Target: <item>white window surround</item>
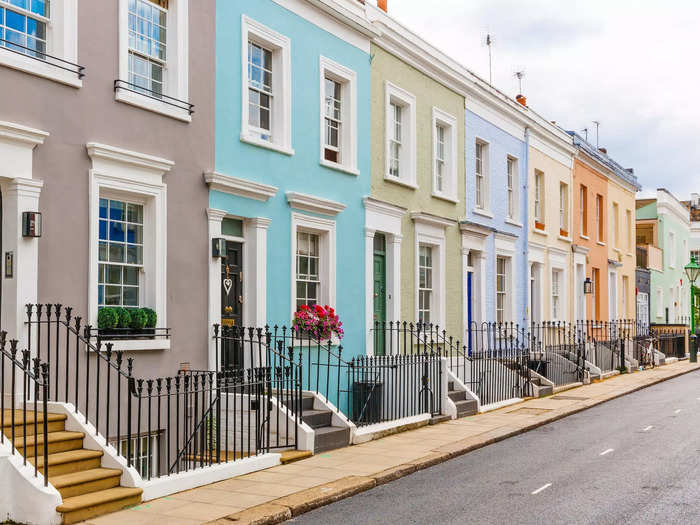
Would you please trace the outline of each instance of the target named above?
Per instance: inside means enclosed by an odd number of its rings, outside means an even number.
[[[294,155],[291,133],[291,89],[291,39],[246,16],[242,14],[241,27],[241,128],[240,141],[272,150],[287,155]],[[252,131],[249,125],[248,94],[249,85],[248,70],[248,42],[253,42],[272,51],[273,71],[275,78],[273,85],[273,102],[271,114],[271,141],[266,141],[256,136]]]
[[[563,294],[564,285],[563,278],[563,269],[553,268],[551,272],[551,281],[550,285],[551,291],[551,317],[553,321],[560,321],[564,319],[563,314],[564,301]],[[555,298],[556,300],[556,307],[555,304]]]
[[[320,288],[318,297],[321,304],[326,304],[334,308],[336,307],[336,221],[293,212],[291,216],[291,240],[290,267],[291,271],[290,302],[290,323],[296,310],[296,264],[297,242],[297,231],[303,231],[319,235],[319,251],[320,257],[319,266]]]
[[[141,202],[144,207],[144,238],[143,269],[145,273],[142,296],[144,304],[154,309],[158,317],[158,326],[167,327],[167,296],[166,292],[167,258],[167,187],[162,178],[174,165],[172,161],[103,144],[87,143],[87,151],[93,165],[89,172],[89,209],[88,316],[89,323],[96,327],[98,308],[97,286],[98,278],[98,221],[100,197],[125,198],[133,202]],[[170,348],[170,339],[119,341],[114,344],[114,350],[153,350]]]
[[[433,269],[432,278],[433,289],[431,311],[431,321],[433,325],[444,326],[446,315],[446,236],[445,231],[446,227],[456,225],[454,221],[418,212],[414,212],[409,215],[415,224],[415,235],[414,256],[415,264],[414,287],[414,320],[418,321],[419,287],[419,249],[420,245],[432,247],[432,265]]]
[[[384,180],[417,189],[417,143],[416,112],[416,99],[414,95],[386,80],[385,85],[385,109],[386,113],[385,140],[385,169]],[[390,138],[392,134],[392,124],[391,107],[392,103],[402,107],[402,144],[400,170],[399,177],[390,176]]]
[[[332,216],[336,216],[346,208],[344,204],[334,201],[310,195],[290,191],[286,193],[287,201],[291,208],[309,212],[318,213]]]
[[[163,94],[186,103],[188,99],[188,82],[189,78],[188,67],[188,52],[189,48],[188,35],[189,20],[188,15],[188,8],[189,0],[170,0],[167,15],[167,23],[166,44],[168,56],[163,79]],[[142,94],[122,89],[115,89],[115,100],[186,122],[191,122],[191,116],[188,110]],[[119,0],[119,80],[128,81],[129,76],[128,17],[128,0]]]
[[[475,195],[475,206],[473,210],[474,213],[479,213],[493,219],[493,216],[490,211],[491,207],[490,202],[490,151],[489,142],[477,136],[474,143],[475,153],[475,162],[474,166],[475,172],[475,192],[476,190],[476,146],[478,143],[481,147],[482,156],[481,161],[482,192],[481,199],[484,206],[480,206]]]
[[[570,264],[568,252],[561,250],[555,250],[550,247],[549,261],[550,293],[549,291],[550,320],[557,321],[565,321],[569,320],[569,299],[568,297],[571,286],[569,278],[569,270]],[[553,313],[553,303],[551,291],[552,287],[552,274],[556,271],[560,271],[560,283],[559,295],[560,313],[559,317],[555,319]]]
[[[676,255],[675,236],[675,232],[669,230],[668,237],[668,259],[667,266],[672,269],[675,268],[676,262]]]
[[[511,181],[512,201],[512,208],[510,218],[507,213],[504,221],[510,224],[522,227],[522,225],[518,220],[520,212],[520,196],[519,173],[519,159],[516,157],[511,155],[507,155],[506,160],[506,191],[508,191],[508,164],[512,165]]]
[[[52,0],[50,6],[50,22],[47,26],[47,54],[72,63],[78,63],[78,0]],[[46,62],[0,47],[0,64],[15,69],[64,84],[78,88],[82,87],[82,81],[76,73],[53,66]]]
[[[357,120],[358,116],[357,87],[357,76],[356,72],[321,55],[320,60],[320,135],[321,139],[320,150],[320,165],[354,175],[359,175],[357,156],[358,152]],[[341,115],[342,125],[340,137],[340,163],[329,161],[324,158],[325,108],[325,87],[324,82],[327,77],[341,84]]]
[[[458,180],[457,176],[458,162],[457,149],[457,118],[442,110],[436,107],[432,107],[432,136],[433,146],[432,179],[433,197],[443,199],[454,203],[458,203]],[[445,161],[443,179],[443,191],[438,191],[436,187],[437,130],[438,124],[445,129]]]
[[[517,289],[516,283],[515,256],[517,252],[516,237],[502,234],[496,233],[494,238],[495,252],[495,258],[493,259],[494,269],[497,262],[496,258],[501,257],[506,259],[506,274],[507,278],[506,287],[506,298],[507,304],[504,309],[504,320],[517,322],[519,313],[517,310],[514,291]],[[496,278],[494,273],[494,290],[496,290]],[[494,300],[494,317],[496,305]]]
[[[278,188],[274,186],[235,177],[217,172],[206,172],[204,175],[204,182],[208,185],[210,190],[218,191],[238,196],[265,202],[276,195]]]

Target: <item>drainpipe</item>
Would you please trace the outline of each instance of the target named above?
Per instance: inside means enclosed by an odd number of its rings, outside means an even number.
[[[523,222],[524,240],[524,247],[522,265],[523,274],[525,277],[525,287],[524,296],[525,298],[524,325],[528,327],[528,307],[531,303],[530,292],[530,276],[528,256],[529,248],[528,250],[529,227],[528,221],[529,213],[529,196],[528,192],[529,180],[529,126],[525,126],[524,135],[525,142],[524,169],[525,174],[522,188],[525,203],[521,212],[521,220],[524,212],[525,218]],[[529,314],[530,321],[532,318],[532,310]]]

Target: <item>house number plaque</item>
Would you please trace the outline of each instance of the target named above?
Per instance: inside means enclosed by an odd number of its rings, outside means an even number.
[[[13,252],[10,251],[5,253],[5,278],[13,278]]]

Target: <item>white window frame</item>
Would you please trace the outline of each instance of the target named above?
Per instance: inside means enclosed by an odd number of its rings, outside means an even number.
[[[357,121],[358,117],[357,86],[357,73],[349,68],[331,60],[321,55],[320,60],[320,165],[355,175],[359,175],[358,162],[358,142]],[[339,144],[340,154],[339,153],[340,163],[329,161],[324,158],[325,142],[325,78],[337,81],[341,86],[341,119],[342,125]]]
[[[419,249],[419,245],[431,246],[433,263],[433,292],[431,308],[431,321],[434,325],[445,326],[446,302],[446,223],[442,221],[436,221],[431,217],[424,217],[417,211],[412,217],[415,225],[414,265],[414,319],[418,321]]]
[[[633,239],[632,218],[632,214],[631,210],[627,209],[626,212],[626,228],[627,250],[630,255],[633,251]]]
[[[570,232],[569,223],[569,185],[564,182],[560,182],[559,187],[559,229],[566,231],[568,236]]]
[[[240,141],[269,149],[288,155],[293,155],[294,151],[292,147],[291,126],[292,113],[291,108],[291,39],[242,14],[241,31],[241,127]],[[271,110],[271,141],[258,138],[249,125],[248,94],[249,83],[248,70],[248,41],[253,42],[272,51],[273,69],[273,104]]]
[[[616,202],[612,202],[612,217],[611,224],[613,247],[618,251],[620,247],[619,236],[619,204]]]
[[[623,275],[621,283],[621,314],[623,319],[628,318],[628,314],[627,310],[628,306],[627,298],[629,291],[629,276]]]
[[[588,194],[587,190],[587,186],[583,185],[579,185],[579,209],[580,229],[579,233],[581,237],[588,239],[587,208]]]
[[[604,232],[604,219],[603,215],[604,207],[604,200],[602,195],[596,193],[596,206],[595,210],[596,214],[596,238],[598,243],[603,244],[605,243]]]
[[[162,178],[174,165],[172,161],[97,143],[87,143],[87,149],[92,161],[92,167],[89,172],[89,207],[88,320],[91,325],[97,326],[98,296],[99,199],[103,197],[120,199],[144,204],[143,248],[143,273],[140,289],[140,299],[144,305],[154,309],[158,315],[158,327],[167,327],[167,187]],[[170,348],[170,339],[114,341],[114,350],[153,350]]]
[[[657,286],[656,292],[657,300],[657,305],[656,318],[664,318],[664,300],[663,289],[661,286]]]
[[[46,53],[60,59],[73,63],[78,63],[78,0],[52,0],[50,6],[49,20],[46,28]],[[0,47],[0,65],[8,67],[74,87],[78,88],[82,87],[82,81],[76,73],[56,67],[44,61]],[[13,10],[22,10],[14,6],[9,6]]]
[[[535,221],[546,225],[544,218],[544,173],[538,170],[535,170],[534,179],[533,217]]]
[[[512,321],[512,314],[510,306],[510,298],[509,300],[511,285],[510,287],[509,279],[511,272],[511,258],[501,255],[496,255],[496,261],[495,274],[496,278],[495,283],[495,288],[496,296],[495,298],[496,322],[508,322]],[[498,283],[499,279],[499,267],[498,269],[499,260],[504,260],[504,266],[503,281],[504,287],[503,291],[499,291]],[[502,319],[500,321],[498,318],[499,309],[498,304],[499,295],[503,295]]]
[[[516,297],[514,292],[517,288],[515,270],[515,258],[517,251],[516,238],[507,234],[496,233],[494,240],[495,255],[496,259],[492,261],[496,264],[497,257],[506,259],[506,279],[505,286],[506,294],[505,298],[504,317],[504,322],[512,322],[517,321],[516,317],[520,315],[515,301]],[[494,290],[497,290],[497,283],[494,279]],[[497,305],[495,303],[494,308],[494,315],[497,314],[496,309]],[[493,300],[498,300],[495,296]],[[494,270],[494,276],[497,274]]]
[[[566,299],[564,289],[565,291],[564,281],[565,277],[563,269],[555,267],[551,269],[550,282],[551,291],[550,298],[550,310],[552,321],[561,321],[565,320],[566,315],[562,315]],[[557,275],[557,283],[558,287],[556,295],[555,293],[555,288],[554,284],[555,280],[555,275]],[[555,296],[558,301],[558,310],[560,311],[555,312]]]
[[[429,291],[430,302],[430,308],[427,310],[429,319],[426,324],[430,324],[434,322],[433,317],[435,295],[435,282],[434,278],[435,270],[434,258],[433,256],[437,249],[432,245],[423,243],[418,243],[418,257],[417,261],[418,269],[418,279],[417,283],[418,295],[417,312],[416,321],[421,322],[420,316],[421,314],[420,301],[421,291]],[[430,273],[430,287],[420,287],[420,270],[423,268],[429,269]],[[430,266],[422,266],[420,262],[421,254],[421,249],[425,249],[430,250]]]
[[[155,477],[158,470],[157,458],[159,457],[158,452],[159,432],[152,432],[150,433],[143,433],[130,438],[132,442],[131,449],[131,463],[134,469],[140,474],[143,479],[149,479],[148,472],[142,472],[140,468],[140,463],[146,458],[148,464],[147,467],[150,471],[151,477]],[[113,446],[119,453],[123,457],[127,458],[129,437],[120,436],[122,437],[111,439],[109,444]],[[139,450],[137,441],[147,439],[147,449],[144,451],[142,446],[140,451],[142,456],[138,458],[136,456]]]
[[[519,185],[519,159],[511,155],[507,155],[506,160],[506,194],[507,204],[506,217],[511,221],[517,221],[519,216],[519,204],[520,200]]]
[[[675,231],[669,231],[668,236],[668,260],[667,264],[669,268],[675,268],[676,264],[676,260]]]
[[[475,188],[475,213],[489,213],[490,209],[490,151],[489,142],[477,137],[474,142],[474,172],[475,176],[474,180]],[[476,168],[477,150],[477,145],[480,145],[482,154],[481,157],[481,165],[482,173],[478,174]],[[482,184],[480,189],[481,197],[481,206],[477,197],[478,178],[481,177]]]
[[[167,31],[166,38],[167,60],[163,70],[163,95],[188,103],[189,97],[189,42],[188,38],[189,24],[189,0],[170,0],[167,12]],[[130,91],[125,89],[115,89],[115,100],[185,122],[191,122],[191,116],[188,109],[171,105],[162,100],[151,98],[142,93]],[[129,59],[128,30],[128,0],[119,0],[119,80],[128,81],[129,75],[128,63]]]
[[[432,184],[433,190],[432,195],[437,198],[447,200],[454,203],[458,203],[457,158],[457,118],[450,114],[436,107],[432,107],[432,143],[433,141]],[[443,190],[438,192],[437,183],[437,156],[438,144],[437,127],[440,126],[444,129],[445,143],[444,148],[443,181]]]
[[[291,216],[291,268],[290,320],[293,319],[296,308],[296,271],[297,231],[312,233],[319,235],[319,274],[320,282],[318,299],[320,304],[326,304],[334,308],[337,306],[336,301],[336,221],[294,212]]]
[[[390,82],[385,81],[385,171],[384,180],[413,188],[417,188],[417,154],[416,99],[414,95]],[[390,139],[393,135],[393,117],[390,112],[392,103],[402,108],[402,146],[400,154],[400,167],[399,177],[390,176]]]

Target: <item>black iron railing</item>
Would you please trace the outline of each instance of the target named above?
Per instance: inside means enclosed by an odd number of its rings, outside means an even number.
[[[194,105],[186,101],[181,100],[164,94],[124,80],[116,79],[114,82],[114,91],[122,90],[139,94],[148,98],[162,102],[173,107],[187,111],[190,115],[194,113]]]
[[[544,377],[556,386],[560,386],[577,382],[583,382],[587,368],[587,348],[585,334],[574,324],[566,322],[543,322],[530,325],[530,349],[529,366],[535,372]]]
[[[0,403],[0,442],[4,443],[6,436],[12,441],[12,456],[17,448],[21,448],[25,467],[29,456],[33,456],[34,476],[38,477],[38,463],[40,443],[42,444],[44,486],[48,486],[48,450],[49,446],[48,433],[48,407],[49,381],[48,366],[37,358],[30,359],[30,350],[18,351],[18,340],[7,341],[7,333],[3,330],[0,334],[0,382],[3,387]],[[9,390],[10,406],[6,407],[6,396]],[[18,437],[21,437],[22,446],[19,445]],[[29,410],[31,411],[30,422],[28,420]],[[33,454],[28,454],[29,449],[33,449]]]
[[[39,50],[18,44],[9,40],[0,38],[0,48],[4,49],[8,51],[22,55],[77,75],[78,79],[82,79],[85,75],[85,67],[65,60],[48,54]]]

